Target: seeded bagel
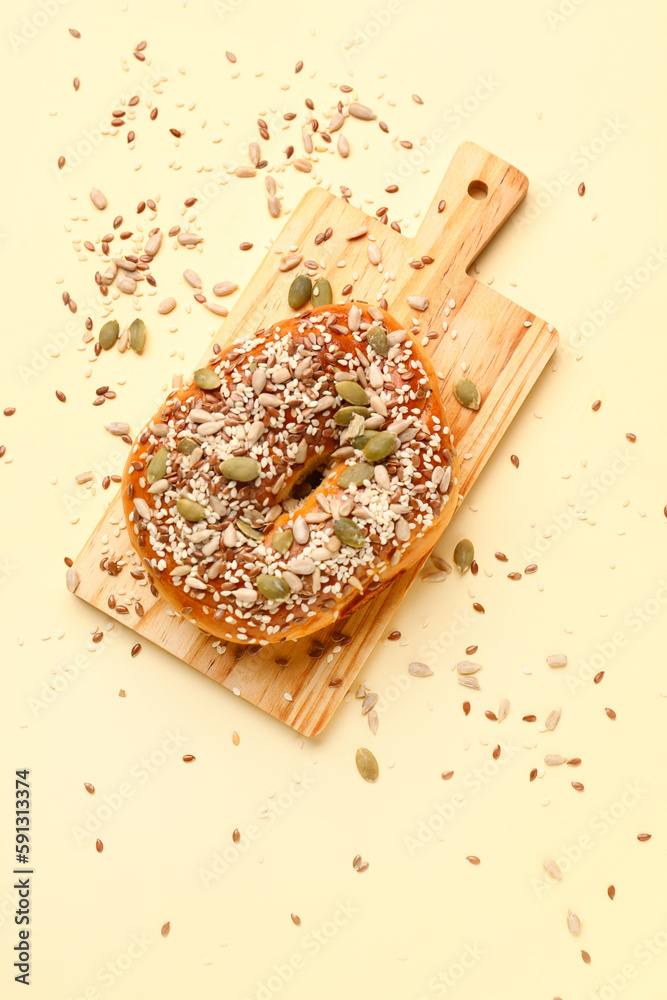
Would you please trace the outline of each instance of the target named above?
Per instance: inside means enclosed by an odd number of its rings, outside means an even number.
[[[382,309],[349,303],[319,308],[264,329],[216,354],[185,386],[173,391],[133,444],[123,476],[122,495],[130,540],[165,603],[209,634],[237,643],[262,644],[300,638],[342,619],[429,552],[456,509],[459,467],[433,367],[415,338]]]

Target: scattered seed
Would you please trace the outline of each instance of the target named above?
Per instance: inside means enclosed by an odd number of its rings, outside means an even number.
[[[463,406],[474,410],[478,410],[481,403],[481,395],[476,385],[469,378],[459,378],[454,386],[454,394],[459,403]]]
[[[607,893],[610,900],[612,900],[615,898],[616,892],[615,886],[612,884],[608,886]]]
[[[129,331],[129,342],[131,349],[140,354],[143,352],[146,339],[146,329],[143,319],[137,318],[130,324]]]
[[[297,926],[301,926],[301,919],[297,914],[293,913],[291,913],[291,919],[293,923]]]
[[[362,747],[356,751],[355,760],[357,768],[363,779],[369,782],[376,782],[379,776],[379,766],[377,760],[370,750]]]
[[[577,191],[579,196],[583,196],[584,195],[586,190],[585,183],[581,182],[578,187]]]
[[[567,922],[568,929],[573,936],[578,936],[581,934],[582,926],[580,918],[572,911],[568,909]]]
[[[600,671],[594,676],[594,680],[593,678],[595,684],[599,684],[602,680],[604,676],[604,671]]]
[[[563,667],[567,665],[567,656],[564,654],[552,654],[546,657],[547,664],[552,668]]]
[[[637,835],[637,840],[641,842],[645,842],[651,839],[652,835],[649,833],[641,833]]]
[[[134,658],[138,655],[142,648],[141,643],[137,643],[132,647],[131,652],[131,657]]]
[[[607,715],[611,720],[615,720],[617,716],[616,717],[616,713],[613,709],[609,708],[605,708],[605,711]]]
[[[468,539],[462,539],[457,544],[454,551],[453,558],[454,563],[461,573],[465,573],[471,566],[474,556],[474,548],[472,542]]]
[[[481,863],[479,857],[473,855],[469,855],[466,859],[468,861],[472,864],[474,865],[478,865]]]
[[[433,676],[433,672],[429,666],[419,661],[409,663],[408,667],[408,671],[412,676],[419,677]]]
[[[99,854],[103,851],[104,847],[103,843],[100,839],[96,839],[96,850]]]
[[[194,755],[190,754],[185,754],[182,758],[183,762],[190,763],[190,762],[194,762],[196,759]]]
[[[581,954],[583,960],[585,964],[590,964],[591,960],[591,956],[590,955],[587,951],[583,950],[582,949]]]
[[[118,321],[114,319],[106,322],[100,330],[98,341],[102,349],[108,350],[115,345],[119,335],[119,326]]]
[[[95,793],[95,789],[94,785],[88,782],[84,782],[84,787],[89,794],[93,794]]]
[[[348,109],[351,116],[362,120],[374,120],[377,116],[370,108],[365,105],[358,102],[351,102]]]

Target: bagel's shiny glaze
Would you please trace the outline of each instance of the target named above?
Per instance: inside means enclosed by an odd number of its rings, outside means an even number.
[[[122,492],[129,537],[167,604],[212,635],[238,643],[265,643],[297,638],[330,625],[349,613],[428,552],[456,509],[458,467],[434,370],[415,338],[383,310],[355,304],[320,307],[306,315],[290,318],[224,350],[208,362],[223,380],[220,389],[206,392],[191,383],[173,392],[134,443],[123,477]],[[397,435],[395,452],[376,464],[372,480],[342,489],[337,481],[347,467],[365,459],[346,439],[367,429],[391,431]],[[349,428],[334,423],[334,413],[346,404],[335,391],[335,373],[366,387],[371,417],[361,414]],[[223,459],[244,455],[260,461],[261,475],[251,483],[230,481],[218,471]],[[289,598],[270,602],[257,589],[260,575],[288,581]],[[362,531],[360,548],[341,543],[333,526],[342,517],[350,518]],[[315,469],[327,465],[322,482],[301,501],[290,498],[294,487]],[[151,486],[147,478],[147,466],[160,447],[168,452],[166,477]],[[387,331],[390,344],[387,357],[376,354],[365,338],[370,325]],[[203,519],[191,524],[177,512],[176,502],[184,496],[203,505]],[[274,533],[290,528],[296,537],[284,556],[272,548]],[[198,448],[190,457],[177,451],[178,442],[187,436]],[[241,520],[245,531],[258,536],[250,539],[237,528]]]

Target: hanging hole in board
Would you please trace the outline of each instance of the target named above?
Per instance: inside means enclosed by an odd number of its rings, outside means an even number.
[[[482,200],[486,198],[488,194],[488,187],[485,182],[478,180],[474,180],[469,183],[467,191],[469,196],[477,200]]]

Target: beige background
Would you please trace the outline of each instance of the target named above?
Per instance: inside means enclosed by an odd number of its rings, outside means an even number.
[[[184,998],[461,998],[662,1000],[667,966],[664,608],[667,597],[664,437],[665,302],[665,8],[659,3],[582,0],[444,5],[433,0],[270,4],[252,0],[112,4],[23,0],[2,13],[4,170],[0,255],[5,285],[0,407],[17,406],[12,418],[0,417],[2,530],[0,542],[3,779],[0,866],[1,996],[23,996],[10,971],[14,943],[12,785],[15,768],[30,767],[33,790],[33,998]],[[480,575],[417,585],[394,620],[402,642],[380,644],[361,676],[380,696],[380,730],[373,738],[355,700],[343,705],[324,735],[309,742],[148,644],[131,660],[132,634],[117,625],[95,646],[89,636],[108,621],[65,591],[63,555],[75,556],[109,500],[99,480],[121,467],[126,448],[102,428],[109,419],[128,420],[137,431],[175,371],[188,371],[216,324],[201,308],[187,312],[182,267],[195,266],[207,288],[222,278],[244,284],[282,223],[268,217],[261,180],[227,180],[263,114],[275,138],[263,145],[272,164],[299,129],[279,134],[280,117],[310,96],[322,111],[336,101],[340,84],[347,84],[391,126],[347,122],[352,156],[322,155],[316,169],[323,185],[347,184],[370,212],[390,198],[391,217],[412,233],[458,143],[470,138],[519,166],[531,178],[529,197],[479,261],[479,277],[558,326],[562,345],[437,549],[447,559],[463,535],[475,541]],[[181,222],[182,199],[194,194],[206,248],[200,253],[161,252],[158,296],[141,299],[150,339],[144,356],[112,353],[91,364],[91,348],[80,349],[85,315],[100,325],[90,262],[79,261],[71,240],[105,232],[117,211],[134,221],[135,202],[160,194],[160,225]],[[466,719],[452,666],[473,642],[484,667]],[[100,136],[113,106],[139,92],[135,150],[120,136]],[[364,784],[354,766],[355,749],[372,746],[382,769],[377,785]],[[581,768],[552,768],[531,784],[527,777],[549,752],[582,757]],[[290,171],[280,174],[285,209],[294,206],[313,179]],[[505,696],[512,706],[501,732],[483,715]],[[109,383],[119,396],[99,410],[90,404],[98,384]],[[110,205],[101,218],[86,197],[92,184],[106,191]],[[410,679],[406,665],[417,658],[433,664],[433,678]],[[540,883],[545,858],[559,859],[563,880]],[[155,303],[169,293],[180,301],[171,317],[157,317]],[[540,571],[513,584],[505,574],[532,561]],[[564,711],[555,733],[537,729],[556,705]],[[568,908],[584,919],[580,939],[567,933]],[[545,656],[567,652],[569,667],[550,671]],[[95,488],[77,488],[74,475],[93,469]],[[60,302],[65,287],[80,304],[75,317]],[[138,40],[148,40],[144,64],[131,58]],[[391,137],[414,140],[413,162]],[[371,863],[363,875],[351,868],[357,852]],[[178,149],[167,130],[171,125],[187,132]],[[67,170],[55,170],[56,157],[71,148]],[[150,100],[161,109],[157,123],[147,121]],[[484,618],[470,611],[473,598],[486,605]],[[400,193],[383,194],[396,175]],[[126,301],[115,314],[132,318]]]

